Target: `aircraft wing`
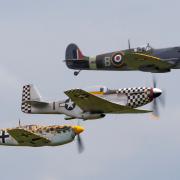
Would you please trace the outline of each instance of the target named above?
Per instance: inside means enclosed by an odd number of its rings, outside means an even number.
[[[26,130],[18,128],[14,129],[11,129],[7,130],[10,135],[21,145],[32,146],[41,146],[49,143],[51,142],[47,139],[38,135],[36,135],[36,134]]]
[[[160,70],[168,70],[172,68],[173,66],[174,65],[157,57],[141,53],[137,53],[131,52],[126,54],[125,55],[125,63],[130,67],[132,67],[136,69],[141,69],[141,71],[144,67],[144,69],[149,67],[150,69],[151,67],[157,69],[157,71]]]
[[[83,110],[86,112],[97,113],[144,113],[153,112],[151,111],[145,110],[135,109],[125,106],[120,105],[106,100],[91,94],[83,90],[79,89],[74,89],[66,91],[65,90],[65,94],[74,102]]]

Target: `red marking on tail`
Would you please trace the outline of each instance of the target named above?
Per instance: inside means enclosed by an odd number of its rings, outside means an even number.
[[[80,50],[81,49],[77,48],[77,59],[82,60],[84,56]]]

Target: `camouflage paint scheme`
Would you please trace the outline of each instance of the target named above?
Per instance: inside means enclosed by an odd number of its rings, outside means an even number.
[[[30,146],[34,147],[47,146],[56,146],[61,145],[72,142],[74,140],[75,136],[79,134],[85,130],[80,126],[70,126],[66,125],[62,126],[57,125],[51,126],[28,125],[25,126],[20,126],[15,128],[1,129],[0,132],[0,145],[15,146]]]
[[[140,71],[156,73],[161,73],[170,72],[171,69],[179,69],[180,67],[180,47],[176,47],[159,49],[154,49],[148,45],[144,47],[140,47],[132,49],[129,49],[102,54],[92,57],[84,56],[76,44],[69,44],[66,50],[65,61],[68,68],[78,70],[95,70],[118,71]]]

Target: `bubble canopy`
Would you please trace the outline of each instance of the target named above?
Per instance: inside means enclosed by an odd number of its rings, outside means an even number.
[[[100,92],[104,93],[108,92],[108,88],[106,86],[100,85],[96,85],[98,86],[92,86],[83,88],[83,90],[87,91],[88,92]]]

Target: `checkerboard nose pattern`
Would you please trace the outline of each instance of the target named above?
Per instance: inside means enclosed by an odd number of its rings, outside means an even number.
[[[150,98],[151,88],[143,87],[136,87],[134,88],[127,88],[121,89],[120,88],[119,93],[126,94],[128,98],[128,102],[127,105],[132,108],[136,108],[144,105],[147,104],[153,100]]]
[[[22,97],[22,101],[21,108],[22,112],[27,113],[31,113],[31,105],[25,101],[29,101],[30,99],[30,85],[26,85],[24,86],[23,87]]]

